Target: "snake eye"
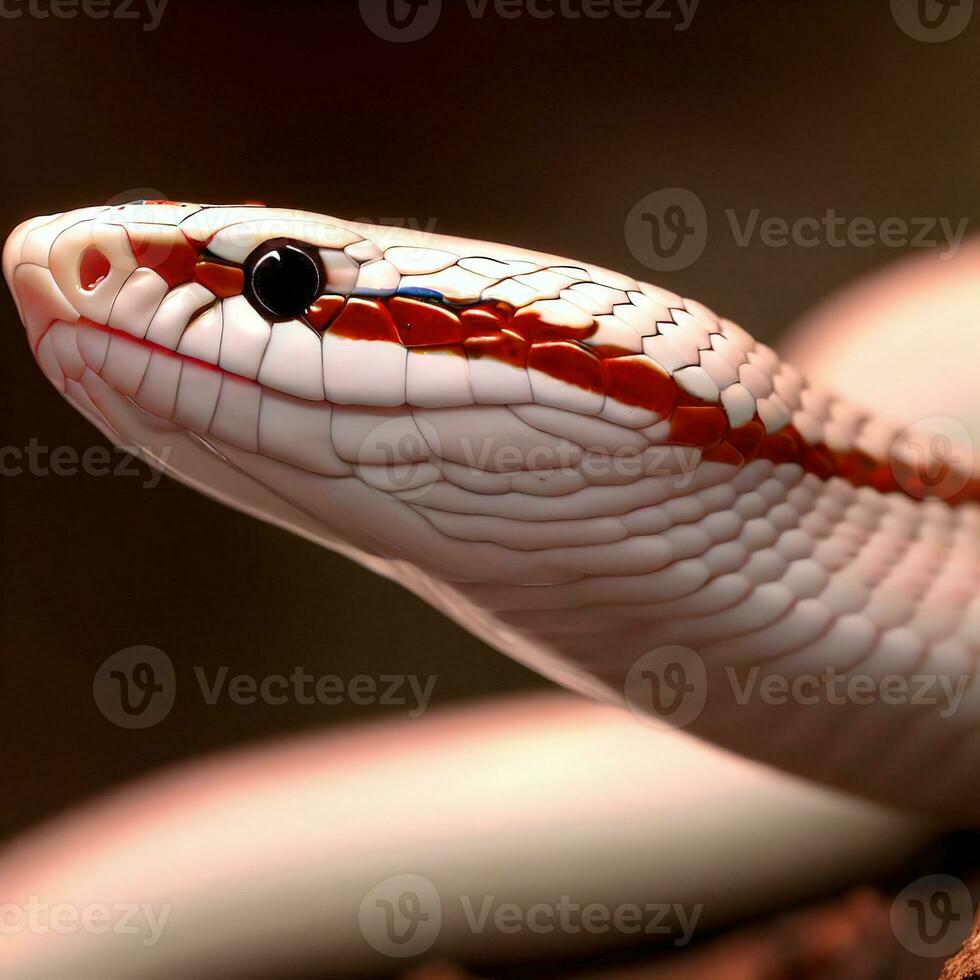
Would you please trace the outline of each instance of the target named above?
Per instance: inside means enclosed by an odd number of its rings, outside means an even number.
[[[321,264],[315,249],[287,239],[269,240],[258,247],[245,259],[246,295],[259,314],[278,320],[287,320],[302,316],[319,295],[323,278]]]

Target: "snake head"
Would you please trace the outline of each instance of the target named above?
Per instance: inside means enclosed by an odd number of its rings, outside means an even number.
[[[872,726],[818,712],[805,718],[758,703],[756,714],[720,676],[731,664],[760,662],[806,672],[812,664],[971,663],[976,660],[976,528],[980,484],[946,438],[908,447],[905,470],[894,466],[895,429],[809,387],[767,347],[697,302],[594,266],[511,247],[356,224],[303,212],[143,201],[35,219],[15,229],[4,250],[3,267],[43,373],[115,442],[140,449],[153,464],[226,503],[316,540],[407,586],[486,641],[566,686],[617,701],[662,653],[690,652],[713,696],[690,730],[761,760],[865,792],[868,767],[834,770],[794,740],[769,738],[772,731],[837,728],[845,739]],[[906,756],[876,778],[874,793],[889,802],[908,803]],[[943,784],[962,799],[960,755]],[[968,743],[969,729],[946,729],[941,744]],[[925,504],[901,498],[894,490],[942,499]],[[870,743],[864,756],[887,755],[885,740]],[[890,746],[898,724],[878,726]],[[969,502],[962,516],[945,504]],[[686,686],[675,670],[667,686]]]
[[[519,248],[353,223],[306,212],[145,201],[36,218],[17,227],[5,245],[3,266],[40,367],[61,392],[118,443],[140,446],[155,464],[232,504],[356,554],[413,562],[455,580],[490,574],[532,582],[570,575],[566,559],[531,560],[537,540],[574,548],[591,540],[580,517],[606,518],[599,537],[623,537],[623,522],[607,518],[720,483],[759,454],[773,460],[808,453],[824,464],[790,424],[796,416],[806,425],[800,378],[739,327],[696,302],[605,269]]]

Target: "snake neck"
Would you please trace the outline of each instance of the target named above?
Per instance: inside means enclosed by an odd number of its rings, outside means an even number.
[[[957,818],[977,811],[980,795],[970,779],[980,707],[975,665],[980,651],[980,509],[972,503],[957,507],[854,486],[840,478],[824,480],[795,466],[758,461],[722,483],[709,480],[668,504],[615,516],[630,533],[619,541],[594,547],[570,580],[533,586],[472,583],[454,586],[473,612],[497,630],[491,641],[568,685],[654,713],[686,689],[694,703],[677,717],[688,730],[756,759],[890,803],[909,805],[911,781],[921,783],[923,807]],[[680,665],[672,676],[662,669],[671,661]]]
[[[437,485],[414,509],[447,538],[503,545],[511,561],[473,562],[451,573],[433,601],[487,641],[567,686],[662,719],[664,700],[654,688],[693,689],[693,707],[677,716],[687,729],[748,757],[888,803],[972,821],[980,806],[973,773],[980,708],[976,666],[980,651],[980,514],[976,461],[967,427],[953,418],[929,419],[902,430],[813,388],[776,360],[768,366],[792,421],[762,442],[752,460],[735,465],[713,451],[669,442],[641,452],[657,454],[656,464],[629,479],[612,463],[597,469],[586,486],[526,479],[517,494],[460,498],[458,490]],[[587,423],[538,409],[517,413],[549,436],[589,433]],[[671,649],[684,647],[672,670]]]

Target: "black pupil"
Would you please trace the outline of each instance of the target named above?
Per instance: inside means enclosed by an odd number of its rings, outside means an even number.
[[[285,244],[267,245],[259,249],[249,261],[251,290],[260,307],[260,311],[279,319],[287,319],[302,316],[317,297],[320,289],[320,273],[318,265],[308,253],[295,245]]]

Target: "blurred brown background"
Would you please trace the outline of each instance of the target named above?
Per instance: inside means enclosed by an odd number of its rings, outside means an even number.
[[[822,218],[830,208],[847,217],[973,220],[978,212],[980,16],[946,43],[928,43],[903,30],[886,0],[849,2],[702,0],[684,31],[677,0],[665,0],[666,19],[470,16],[465,3],[452,0],[427,38],[394,44],[369,31],[354,2],[198,3],[170,0],[157,30],[121,19],[0,18],[1,232],[27,217],[115,199],[131,189],[150,188],[174,199],[226,202],[257,200],[356,218],[410,220],[433,230],[532,246],[605,265],[697,297],[771,342],[790,321],[836,286],[903,251],[879,238],[868,246],[738,244],[724,214]],[[261,676],[303,666],[310,674],[438,674],[434,703],[543,684],[406,593],[340,558],[225,509],[168,480],[149,490],[140,477],[2,475],[2,660],[0,664],[0,839],[120,780],[177,760],[275,735],[363,720],[401,707],[206,704],[198,692],[193,666]],[[103,441],[44,381],[27,350],[9,295],[0,295],[0,447],[89,447]],[[161,725],[138,733],[117,728],[100,713],[92,696],[93,673],[109,655],[137,643],[160,647],[175,661],[178,683],[175,709]],[[629,248],[623,222],[638,200],[663,187],[686,187],[703,200],[710,230],[702,257],[680,271],[660,274],[645,268]]]

